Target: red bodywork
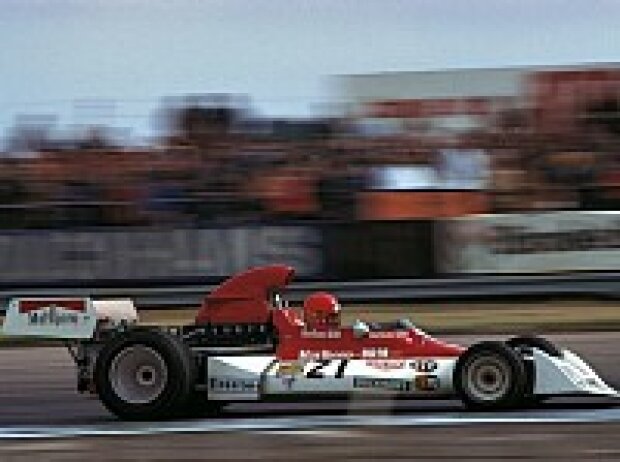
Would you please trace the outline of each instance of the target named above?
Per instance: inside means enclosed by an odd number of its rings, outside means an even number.
[[[458,357],[465,349],[459,346],[445,343],[431,337],[416,329],[370,331],[366,336],[356,337],[352,327],[342,327],[338,329],[308,330],[294,309],[283,309],[274,312],[273,320],[280,339],[275,353],[278,358],[284,360],[294,360],[304,357],[312,359],[332,359],[336,358],[353,359],[400,359],[416,357],[424,357],[443,358]]]
[[[293,277],[294,268],[284,265],[271,265],[251,269],[236,275],[226,280],[211,293],[204,298],[202,305],[195,319],[195,324],[216,323],[268,323],[271,316],[271,307],[269,301],[270,292],[283,290]]]
[[[311,359],[397,359],[421,357],[446,358],[457,357],[465,351],[463,347],[442,342],[427,335],[417,329],[393,329],[372,331],[361,337],[356,337],[352,327],[316,329],[309,330],[298,311],[290,308],[273,309],[269,303],[269,293],[274,290],[282,290],[290,281],[294,273],[292,268],[282,265],[255,268],[230,278],[206,297],[196,319],[196,324],[211,323],[261,323],[272,322],[277,333],[278,341],[276,356],[282,360],[294,360],[304,357]]]
[[[26,313],[48,307],[53,306],[66,310],[80,312],[85,312],[87,307],[85,300],[81,299],[43,299],[39,300],[35,299],[29,300],[19,300],[19,313]]]

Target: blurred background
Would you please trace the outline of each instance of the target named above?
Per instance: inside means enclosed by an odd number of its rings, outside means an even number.
[[[614,44],[616,3],[578,1],[557,9],[555,17],[541,15],[537,2],[467,2],[355,2],[251,2],[141,1],[7,0],[0,11],[2,50],[0,79],[2,146],[0,156],[0,281],[7,283],[49,281],[157,281],[219,278],[249,266],[277,262],[293,264],[302,279],[433,278],[458,274],[538,273],[618,270],[620,261],[620,66]]]

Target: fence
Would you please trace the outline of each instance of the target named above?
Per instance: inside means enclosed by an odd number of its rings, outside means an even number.
[[[594,293],[617,294],[620,277],[620,212],[556,212],[552,213],[509,215],[481,215],[455,219],[402,221],[220,226],[197,229],[136,229],[73,231],[25,231],[0,233],[0,286],[3,296],[76,292],[109,296],[138,294],[146,304],[166,305],[181,300],[193,303],[213,284],[235,272],[254,266],[278,262],[294,266],[303,285],[296,288],[298,294],[315,287],[312,282],[342,281],[331,288],[352,300],[374,299],[378,300],[454,296],[541,293]],[[607,273],[573,275],[567,279],[557,273],[602,271]]]

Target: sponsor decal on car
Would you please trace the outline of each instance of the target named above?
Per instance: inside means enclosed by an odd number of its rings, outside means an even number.
[[[276,372],[276,376],[278,377],[299,375],[303,373],[303,365],[299,363],[295,362],[289,363],[279,363]]]
[[[258,387],[258,383],[256,380],[226,377],[214,377],[209,380],[209,389],[213,391],[231,393],[240,393],[255,392]]]
[[[374,360],[366,360],[366,366],[376,369],[381,370],[390,370],[401,369],[405,368],[406,361],[402,360],[395,360],[379,359]]]
[[[31,299],[29,300],[18,300],[18,308],[20,313],[28,313],[39,310],[47,309],[53,306],[67,311],[78,312],[86,312],[87,305],[83,299],[67,299],[65,300],[59,299],[52,302],[48,300],[41,300]]]
[[[362,357],[365,358],[388,358],[389,356],[389,348],[385,347],[379,347],[377,348],[363,348],[362,353]]]
[[[440,384],[440,381],[438,377],[433,375],[420,375],[416,376],[414,381],[416,389],[420,391],[434,391],[438,389]]]
[[[324,349],[320,350],[301,350],[299,355],[301,359],[319,360],[320,359],[353,359],[360,358],[360,355],[354,351],[350,350],[331,350]],[[390,350],[386,347],[374,347],[372,348],[363,348],[361,354],[361,359],[373,359],[377,358],[382,359],[387,359],[390,355]]]
[[[18,309],[19,313],[27,316],[29,325],[53,325],[57,326],[64,325],[76,325],[80,323],[81,319],[79,315],[86,311],[86,304],[83,300],[77,299],[73,300],[69,299],[67,300],[59,300],[52,302],[44,300],[20,300]]]
[[[35,310],[28,312],[28,323],[31,324],[45,325],[49,324],[58,326],[63,325],[77,325],[80,321],[79,316],[74,312],[65,310],[52,304],[51,306],[43,308],[39,310]]]
[[[409,332],[405,331],[380,331],[376,332],[370,332],[368,335],[369,338],[374,339],[386,339],[405,338],[409,336]]]
[[[348,350],[300,350],[300,358],[305,359],[350,359],[355,357],[355,352]]]
[[[296,380],[296,376],[288,375],[290,376],[282,376],[281,379],[284,386],[289,390],[291,390]]]
[[[414,360],[409,363],[409,368],[417,371],[423,373],[429,373],[433,372],[437,369],[438,365],[437,361],[433,359],[422,359],[418,360]]]
[[[305,330],[301,332],[301,337],[305,338],[322,339],[339,339],[342,335],[340,331],[312,331],[314,330],[306,331]]]
[[[56,338],[90,338],[96,327],[96,316],[92,301],[88,298],[62,298],[14,298],[9,302],[2,330],[5,335],[34,336]]]
[[[410,390],[410,381],[401,379],[391,378],[372,378],[356,377],[354,380],[354,388],[363,389],[372,389],[390,391],[397,391],[402,392]]]

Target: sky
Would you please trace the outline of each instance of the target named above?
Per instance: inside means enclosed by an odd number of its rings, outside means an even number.
[[[17,114],[56,114],[60,124],[104,123],[131,128],[133,135],[148,134],[161,97],[214,92],[248,94],[257,111],[268,116],[305,116],[320,113],[329,101],[338,98],[327,76],[388,71],[528,65],[547,65],[620,61],[620,0],[132,0],[0,0],[0,134],[12,125]]]

